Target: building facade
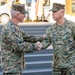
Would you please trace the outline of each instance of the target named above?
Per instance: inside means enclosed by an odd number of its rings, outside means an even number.
[[[61,4],[65,4],[65,15],[66,17],[70,17],[73,18],[74,17],[75,19],[75,0],[43,0],[45,1],[44,8],[45,9],[49,9],[50,8],[51,9],[54,2],[61,3]],[[13,0],[11,1],[15,1],[17,4],[17,2],[24,3],[29,7],[30,7],[32,0]],[[4,5],[5,3],[9,2],[9,5],[11,0],[1,0],[0,0],[0,6]],[[50,22],[54,21],[52,19],[52,14],[51,16],[52,13],[50,11]],[[47,11],[46,11],[43,12],[46,13],[46,17],[48,13]],[[38,0],[36,0],[36,1],[37,1]]]
[[[75,16],[75,0],[50,0],[50,8],[52,8],[52,5],[54,2],[61,3],[65,4],[65,10],[66,10],[66,14],[69,14],[69,15]],[[9,1],[9,0],[0,0],[0,6],[6,3],[7,1]],[[23,1],[25,0],[20,0],[20,2],[23,2],[24,3]],[[44,0],[48,2],[48,0]],[[16,1],[16,0],[15,0]],[[18,0],[17,0],[18,1]],[[49,4],[49,3],[48,3]]]

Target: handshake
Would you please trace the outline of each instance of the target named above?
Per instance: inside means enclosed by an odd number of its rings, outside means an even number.
[[[43,45],[42,46],[41,42],[37,41],[39,42],[36,42],[36,46],[35,49],[39,51],[42,49]]]
[[[35,46],[36,50],[38,50],[38,51],[42,49],[43,47],[42,43],[38,41],[37,43],[36,41],[36,48]],[[45,39],[46,35],[45,33],[43,36],[43,39]]]

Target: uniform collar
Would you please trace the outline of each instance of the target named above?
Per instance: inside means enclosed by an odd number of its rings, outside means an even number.
[[[55,28],[59,28],[57,29],[61,28],[65,28],[67,25],[67,21],[65,17],[65,20],[63,24],[61,25],[57,25],[59,24],[55,23]]]

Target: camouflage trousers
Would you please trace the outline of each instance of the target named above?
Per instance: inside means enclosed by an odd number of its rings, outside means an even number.
[[[59,69],[55,68],[57,69],[53,69],[52,75],[75,75],[75,67],[74,67],[67,69],[63,68]]]
[[[3,73],[3,75],[22,75],[22,73]]]

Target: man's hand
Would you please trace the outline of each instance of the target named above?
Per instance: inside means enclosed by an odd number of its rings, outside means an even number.
[[[39,42],[36,42],[37,48],[36,48],[38,51],[42,49],[43,45]]]
[[[45,39],[46,35],[45,33],[43,36],[43,39]]]

